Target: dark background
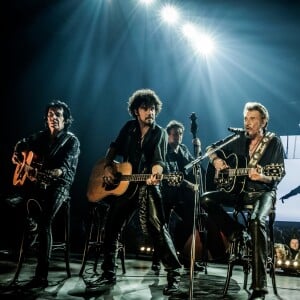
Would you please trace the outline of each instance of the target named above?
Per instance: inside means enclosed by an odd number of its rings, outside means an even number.
[[[158,11],[161,4],[168,1],[158,1],[154,6],[146,8],[134,0],[116,0],[112,1],[96,0],[24,0],[18,1],[1,1],[1,101],[0,192],[3,197],[10,189],[14,166],[11,162],[11,154],[16,141],[42,128],[45,105],[52,99],[61,99],[70,105],[75,120],[71,129],[81,141],[81,154],[76,178],[72,191],[72,223],[75,242],[81,240],[83,220],[87,205],[86,188],[91,169],[97,159],[103,156],[108,146],[128,118],[127,107],[128,97],[138,88],[153,88],[163,101],[163,110],[156,121],[164,127],[173,118],[185,123],[186,129],[184,141],[191,148],[190,114],[196,112],[199,127],[198,134],[202,142],[202,149],[228,134],[227,127],[242,127],[242,108],[247,101],[259,101],[268,107],[271,117],[269,129],[280,135],[290,135],[299,134],[300,87],[299,83],[300,73],[300,4],[295,1],[235,1],[201,0],[169,1],[177,5],[181,12],[182,20],[196,23],[214,36],[217,51],[207,58],[196,55],[176,27],[167,26],[158,17]]]

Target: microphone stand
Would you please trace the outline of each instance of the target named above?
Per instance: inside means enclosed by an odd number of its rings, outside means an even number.
[[[196,255],[195,247],[196,245],[196,233],[197,229],[200,229],[199,221],[198,218],[200,213],[199,204],[200,206],[199,199],[199,194],[201,189],[201,195],[203,192],[203,184],[201,168],[200,159],[196,159],[197,161],[198,162],[192,165],[193,169],[193,173],[195,178],[195,181],[194,198],[193,223],[192,242],[191,241],[190,263],[190,284],[189,293],[190,299],[193,299],[193,293],[194,271],[194,267]],[[196,219],[197,221],[198,226],[196,226]],[[205,265],[205,269],[206,271],[206,267]]]
[[[188,164],[184,166],[184,171],[187,172],[196,164],[197,164],[214,153],[222,148],[226,145],[232,142],[240,137],[240,134],[238,133],[229,136],[213,144],[212,143],[212,148],[208,148],[210,149],[202,156],[200,156]]]
[[[184,171],[187,173],[193,167],[193,173],[195,176],[195,182],[197,189],[194,190],[195,199],[194,202],[194,217],[191,250],[190,275],[189,299],[193,300],[193,293],[194,271],[195,256],[196,234],[196,217],[199,216],[198,211],[200,212],[200,205],[199,196],[200,196],[199,192],[201,191],[201,196],[203,193],[203,183],[201,169],[201,162],[206,158],[217,151],[240,137],[239,132],[229,136],[219,141],[212,145],[212,149],[211,147],[202,157],[201,155],[191,162],[184,167]],[[206,266],[205,267],[205,273],[207,273]],[[207,249],[204,250],[207,251]],[[199,189],[200,186],[200,191]]]

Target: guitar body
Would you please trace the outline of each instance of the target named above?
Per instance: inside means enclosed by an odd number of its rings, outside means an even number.
[[[58,179],[57,177],[53,176],[49,170],[42,170],[42,162],[37,159],[37,155],[32,151],[22,152],[21,153],[23,157],[23,161],[17,164],[13,177],[13,186],[23,186],[23,185],[27,177],[31,181],[36,183],[45,188],[50,184]]]
[[[222,150],[217,152],[217,156],[225,160],[229,168],[217,171],[213,166],[213,165],[209,163],[206,176],[207,191],[220,190],[228,193],[232,193],[237,194],[241,193],[244,189],[249,170],[251,169],[247,167],[247,162],[246,158],[240,157],[233,153],[226,155]],[[261,166],[259,171],[272,180],[278,180],[282,177],[284,170],[284,166],[280,164],[273,163],[262,167]]]
[[[91,175],[89,179],[87,191],[87,197],[90,202],[97,202],[109,196],[119,196],[127,192],[129,198],[133,197],[138,187],[137,182],[145,182],[152,174],[132,174],[132,165],[128,162],[119,163],[114,160],[114,167],[116,170],[115,182],[111,185],[106,185],[103,180],[105,161],[104,159],[100,159],[96,164],[92,170]],[[169,184],[174,186],[179,184],[183,179],[183,173],[172,174],[163,174],[157,175],[159,180],[168,180]],[[136,183],[129,186],[131,181],[132,182]]]
[[[243,190],[245,185],[246,177],[244,176],[231,176],[230,173],[240,168],[246,168],[247,163],[245,158],[238,157],[235,153],[230,153],[232,154],[227,155],[221,150],[216,152],[221,159],[225,160],[230,169],[229,173],[227,169],[219,171],[218,172],[210,162],[208,165],[206,176],[206,191],[220,190],[229,193],[240,194]]]
[[[28,175],[28,166],[30,166],[34,157],[34,153],[31,151],[27,152],[22,152],[23,157],[23,161],[18,164],[17,164],[13,177],[13,185],[16,186],[22,186],[24,183]]]
[[[92,170],[92,172],[88,182],[87,197],[90,202],[97,202],[105,198],[110,195],[119,196],[125,193],[129,186],[130,181],[120,181],[113,185],[109,186],[106,185],[103,180],[104,168],[105,160],[101,158],[95,165]],[[115,165],[117,172],[123,175],[132,175],[132,167],[129,162],[119,163],[115,162]]]

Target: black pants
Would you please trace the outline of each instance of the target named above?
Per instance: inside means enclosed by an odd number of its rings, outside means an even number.
[[[201,199],[202,207],[208,212],[208,218],[212,219],[228,239],[234,233],[243,229],[243,226],[227,214],[222,205],[229,206],[235,206],[247,200],[253,203],[254,206],[250,222],[250,232],[252,240],[253,249],[252,250],[253,255],[252,264],[252,286],[253,290],[267,292],[267,273],[266,264],[268,252],[266,225],[266,220],[276,200],[276,195],[275,190],[261,193],[253,199],[248,199],[246,194],[238,196],[223,192],[208,192],[202,195]]]
[[[175,280],[179,281],[179,269],[181,266],[177,257],[175,249],[165,223],[160,190],[158,186],[144,186],[139,188],[134,197],[130,198],[126,196],[115,197],[114,199],[110,199],[110,206],[105,227],[104,248],[104,260],[101,267],[104,272],[107,276],[111,276],[115,275],[115,261],[118,237],[127,219],[133,214],[136,209],[139,209],[139,213],[143,215],[142,228],[146,227],[148,232],[152,239],[155,248],[159,251],[161,259],[166,271],[168,272],[168,282],[170,283]]]
[[[52,245],[53,241],[52,234],[52,225],[53,221],[63,202],[68,196],[69,194],[67,189],[63,187],[58,188],[51,188],[48,190],[41,190],[36,194],[34,199],[36,199],[40,206],[40,212],[37,216],[36,220],[38,224],[38,239],[39,243],[38,254],[38,261],[35,273],[35,276],[45,278],[47,278],[48,274],[49,264],[51,256]],[[29,206],[29,214],[31,213]]]

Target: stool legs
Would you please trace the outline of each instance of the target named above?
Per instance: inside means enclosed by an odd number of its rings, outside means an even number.
[[[64,245],[65,249],[64,250],[66,267],[67,275],[70,279],[71,275],[70,266],[70,225],[70,203],[69,201],[65,203],[65,232],[64,236],[65,240],[64,241]]]
[[[16,271],[14,275],[14,277],[11,283],[12,284],[16,283],[18,280],[20,272],[21,271],[24,260],[25,252],[24,254],[26,247],[27,249],[29,245],[28,242],[28,225],[26,221],[22,237],[21,245],[20,248],[18,261]]]
[[[52,251],[59,249],[64,250],[64,255],[66,267],[67,276],[71,278],[70,263],[69,257],[70,253],[70,200],[71,199],[67,198],[62,205],[63,207],[59,209],[64,209],[64,242],[53,243],[52,247]],[[30,234],[29,221],[27,218],[25,221],[21,244],[20,248],[18,261],[16,271],[13,279],[12,284],[17,282],[25,259],[25,255],[27,251],[36,241],[30,241],[29,236]],[[28,201],[37,201],[32,199],[31,199]]]
[[[270,244],[269,248],[270,253],[268,259],[269,270],[270,276],[272,281],[273,291],[275,295],[278,295],[277,287],[276,283],[275,270],[275,262],[274,243],[274,229],[275,215],[275,211],[272,211],[269,217],[269,234]]]
[[[248,276],[250,272],[251,268],[251,257],[250,252],[251,250],[246,245],[242,245],[240,241],[236,241],[231,243],[229,250],[229,260],[227,268],[227,274],[225,283],[223,291],[223,295],[224,297],[227,293],[229,287],[230,279],[231,279],[234,265],[242,265],[243,269],[244,277],[243,289],[247,289]]]
[[[99,247],[100,246],[101,240],[101,233],[100,226],[97,228],[96,239],[93,243],[92,241],[95,224],[95,218],[97,214],[97,206],[95,206],[90,209],[88,219],[86,241],[85,239],[85,244],[82,261],[81,268],[78,276],[82,276],[83,273],[85,268],[88,257],[89,252],[91,247],[95,246],[96,243]],[[95,274],[97,272],[96,271],[98,259],[96,259],[94,265],[93,270]],[[95,248],[99,251],[98,247]]]
[[[207,243],[208,237],[208,233],[206,228],[205,225],[199,224],[199,233],[201,236],[203,243],[203,260],[204,274],[208,274],[207,268],[208,256],[208,247]],[[199,218],[203,218],[201,217],[207,218],[207,214],[203,212],[201,212]]]
[[[64,241],[60,242],[53,242],[52,249],[52,251],[58,250],[62,250],[64,251],[64,255],[66,270],[68,278],[72,277],[71,276],[70,265],[70,201],[68,200],[69,201],[64,201],[61,208],[59,209],[64,209]]]
[[[95,255],[93,265],[93,272],[97,274],[97,268],[100,257],[102,250],[104,235],[105,234],[104,229],[105,222],[107,213],[109,208],[107,207],[99,206],[99,203],[91,207],[89,211],[89,216],[86,233],[87,231],[86,237],[83,255],[81,267],[79,272],[79,276],[82,276],[85,269],[86,263],[88,259],[89,254],[93,247],[95,251]],[[119,239],[117,250],[117,255],[121,261],[123,274],[126,273],[125,264],[125,248],[122,242],[121,243]]]
[[[250,273],[252,265],[252,253],[250,248],[246,245],[242,245],[240,241],[235,241],[231,243],[229,250],[229,256],[230,254],[227,270],[227,275],[223,291],[223,297],[227,294],[228,289],[233,270],[234,265],[243,265],[244,278],[243,289],[247,290],[248,276]],[[270,239],[269,254],[267,260],[267,264],[269,268],[269,273],[271,278],[274,295],[278,295],[276,283],[275,272],[275,267],[274,244],[274,235],[273,228],[275,217],[275,212],[271,212],[269,216],[269,241]],[[248,211],[248,216],[245,224],[249,224],[250,217],[250,213]]]

